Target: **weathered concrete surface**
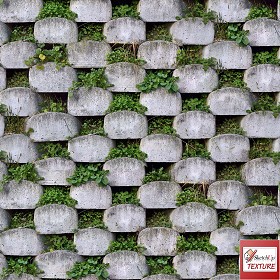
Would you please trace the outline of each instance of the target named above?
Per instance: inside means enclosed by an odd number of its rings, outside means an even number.
[[[1,138],[4,134],[5,125],[5,121],[4,116],[0,115],[0,136]]]
[[[2,180],[4,175],[7,174],[7,167],[5,163],[0,161],[0,180]]]
[[[10,224],[10,220],[11,218],[8,212],[5,210],[1,208],[0,209],[0,231],[2,231],[8,228]]]
[[[13,273],[14,274],[11,274],[5,279],[10,280],[40,280],[40,278],[33,276],[34,275],[24,273],[19,276]]]
[[[272,147],[271,150],[273,152],[280,152],[280,138],[275,139],[272,143]]]
[[[0,42],[0,46],[1,46],[7,42],[9,41],[11,31],[10,30],[8,26],[4,23],[0,21],[0,35],[1,33]]]
[[[223,275],[218,275],[214,277],[210,278],[210,280],[238,280],[240,279],[239,274],[221,274]]]
[[[142,278],[142,280],[179,280],[179,279],[176,275],[160,274],[155,274],[157,275],[153,275]]]
[[[0,66],[0,90],[2,90],[6,88],[7,79],[6,78],[6,70]]]

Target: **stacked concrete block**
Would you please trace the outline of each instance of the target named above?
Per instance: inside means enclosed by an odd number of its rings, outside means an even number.
[[[6,24],[1,21],[0,22],[0,31],[1,35],[0,40],[0,46],[1,46],[9,41],[10,34],[10,30]]]
[[[7,84],[6,75],[6,70],[2,67],[0,65],[0,90],[2,90],[6,88],[6,82]]]

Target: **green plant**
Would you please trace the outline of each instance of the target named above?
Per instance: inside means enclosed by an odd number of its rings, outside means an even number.
[[[133,1],[130,5],[126,4],[125,5],[121,5],[113,6],[112,13],[112,19],[114,19],[122,17],[129,17],[137,19],[140,19],[140,14],[137,10],[137,7],[138,1]]]
[[[217,135],[222,134],[235,134],[244,135],[245,132],[244,131],[240,126],[238,121],[236,119],[230,118],[228,119],[226,119],[218,125],[217,125],[216,129],[216,133]]]
[[[162,167],[158,169],[154,169],[146,174],[143,180],[143,184],[146,184],[155,181],[170,181],[171,178],[169,173],[165,171],[164,171],[163,167]]]
[[[25,118],[17,116],[6,116],[4,117],[5,125],[5,134],[24,134],[25,132]]]
[[[67,148],[68,147],[64,147],[59,143],[55,143],[45,142],[39,144],[39,148],[38,149],[41,154],[41,157],[39,158],[44,159],[54,157],[59,157],[69,159],[70,157],[70,153]]]
[[[28,72],[24,71],[14,71],[12,75],[7,77],[7,88],[20,87],[29,87],[29,81]]]
[[[40,112],[44,113],[49,112],[58,112],[67,113],[67,106],[66,102],[65,102],[61,99],[57,99],[50,97],[45,97],[43,101],[40,105]]]
[[[10,38],[10,42],[19,41],[23,41],[35,43],[34,30],[34,25],[32,24],[29,24],[25,25],[18,25],[13,28],[11,32]]]
[[[137,236],[134,234],[119,234],[116,239],[117,240],[111,241],[111,242],[107,250],[107,253],[110,253],[120,251],[125,251],[123,250],[129,251],[133,251],[141,253],[143,252],[145,248],[144,247],[137,244]]]
[[[266,235],[253,235],[248,237],[250,238],[248,239],[259,240],[271,240],[276,239],[271,237],[272,236]]]
[[[255,191],[253,195],[250,198],[250,202],[248,206],[266,205],[267,206],[278,206],[277,197],[277,196],[270,192],[268,192],[258,189],[260,190]]]
[[[270,51],[264,51],[258,52],[254,54],[253,55],[253,65],[264,64],[271,64],[280,65],[280,59],[278,58],[277,57],[277,48],[274,48]]]
[[[137,197],[137,188],[133,188],[129,191],[121,191],[114,193],[113,192],[112,199],[112,204],[113,206],[121,204],[129,204],[140,205],[140,201]]]
[[[106,229],[106,227],[103,221],[103,212],[90,210],[86,210],[88,211],[83,211],[79,214],[78,227],[80,229],[92,227],[96,228],[105,229]]]
[[[224,168],[218,169],[216,176],[217,174],[217,179],[218,181],[229,180],[242,181],[241,177],[240,166],[239,166],[235,164],[226,164],[222,167]]]
[[[199,111],[210,112],[210,108],[207,104],[207,95],[202,95],[198,98],[190,98],[186,99],[183,101],[182,112],[195,111]]]
[[[216,22],[214,26],[215,28],[215,41],[220,41],[227,40],[227,31],[229,23],[220,22]]]
[[[164,227],[171,228],[172,226],[172,224],[169,218],[169,216],[167,212],[161,211],[154,211],[152,215],[148,217],[147,218],[147,227]]]
[[[8,107],[4,104],[0,104],[0,114],[3,115],[7,113],[8,113]]]
[[[277,11],[274,9],[266,5],[259,5],[261,4],[257,5],[252,7],[251,8],[247,17],[246,16],[246,21],[248,20],[252,20],[258,18],[262,18],[264,17],[272,19],[277,19]]]
[[[242,29],[243,25],[240,23],[236,23],[232,24],[229,24],[227,30],[227,39],[235,41],[240,47],[246,46],[249,44],[249,40],[247,36],[249,32],[250,31],[244,30]]]
[[[218,228],[225,227],[235,227],[235,213],[232,211],[226,210],[222,210],[218,215]]]
[[[210,154],[205,147],[206,146],[198,141],[200,140],[187,140],[186,143],[185,149],[182,156],[182,159],[184,159],[192,157],[199,157],[203,158],[210,159]]]
[[[164,117],[155,117],[149,120],[148,129],[148,134],[165,134],[176,135],[176,131],[172,126],[173,120],[172,118]]]
[[[8,156],[7,152],[6,152],[2,150],[0,150],[0,161],[8,161]]]
[[[156,24],[158,25],[153,25],[153,27],[149,30],[147,30],[147,34],[146,34],[148,42],[149,41],[160,40],[167,41],[171,42],[172,41],[172,37],[169,32],[169,28],[167,24]]]
[[[83,25],[79,26],[78,39],[80,41],[84,40],[101,41],[105,39],[106,38],[103,34],[103,26],[102,24],[84,23]]]
[[[146,93],[150,92],[159,88],[164,88],[168,90],[168,92],[172,93],[173,92],[174,93],[178,91],[178,86],[175,82],[180,78],[172,76],[172,71],[168,70],[163,70],[151,71],[151,70],[146,72],[146,77],[145,75],[144,81],[136,86],[139,90]]]
[[[103,120],[101,119],[96,119],[98,120],[92,119],[87,119],[82,123],[80,131],[80,135],[84,135],[93,134],[102,136],[106,136],[106,134],[104,130],[103,124]]]
[[[232,257],[226,257],[221,260],[221,262],[217,262],[217,274],[239,274],[239,269],[238,258]]]
[[[219,88],[228,87],[235,87],[243,89],[246,89],[247,85],[246,84],[243,80],[243,73],[242,71],[230,70],[225,70],[223,71],[219,71]]]
[[[52,252],[56,250],[66,250],[76,252],[76,247],[72,240],[62,235],[50,235],[44,237],[44,244],[47,248],[46,252]]]
[[[34,221],[33,212],[29,211],[27,212],[17,212],[13,214],[11,220],[9,228],[11,229],[16,228],[22,227],[23,228],[29,228],[33,229],[35,228]]]
[[[147,257],[146,260],[150,270],[150,275],[159,274],[176,274],[176,270],[173,267],[172,260],[174,259],[171,257]]]

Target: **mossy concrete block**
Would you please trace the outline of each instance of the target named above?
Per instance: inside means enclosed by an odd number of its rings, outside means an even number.
[[[250,143],[248,138],[244,136],[235,134],[222,134],[216,136],[212,138],[207,141],[207,149],[211,155],[211,159],[215,162],[247,162],[249,159]]]
[[[112,5],[110,0],[94,0],[96,1],[88,0],[71,0],[70,3],[70,10],[71,10],[77,14],[79,16],[75,19],[76,21],[77,22],[106,22],[110,20],[112,15]]]
[[[16,256],[35,256],[39,254],[44,250],[44,246],[43,241],[41,235],[37,234],[35,230],[27,228],[15,228],[17,229],[12,229],[5,231],[0,234],[0,248],[1,252],[5,255]]]
[[[115,238],[114,234],[106,230],[101,229],[97,228],[84,228],[86,229],[81,229],[76,233],[74,235],[74,243],[76,246],[77,252],[79,255],[92,256],[101,256],[106,255],[106,252],[111,242],[115,240]]]
[[[146,227],[146,212],[142,207],[131,204],[120,204],[109,208],[105,210],[103,219],[105,224],[110,232],[136,232],[141,230]]]
[[[1,46],[7,42],[9,41],[11,31],[10,30],[8,26],[4,23],[0,21],[0,46]]]
[[[111,20],[105,23],[103,33],[106,38],[106,42],[113,44],[140,44],[146,40],[146,27],[145,23],[141,20],[136,19],[129,17],[123,17]]]
[[[6,268],[7,267],[7,263],[6,259],[4,255],[0,253],[0,273],[2,273],[3,268]],[[12,280],[11,278],[10,280]]]
[[[249,203],[249,199],[252,194],[248,187],[239,181],[228,180],[226,181],[217,181],[213,183],[209,186],[207,194],[207,198],[211,199],[216,201],[215,207],[216,209],[239,210],[243,209]]]
[[[142,185],[138,190],[137,197],[139,198],[141,206],[147,209],[165,209],[176,208],[176,199],[177,195],[182,191],[180,185],[174,182],[164,181],[155,181]]]
[[[216,275],[216,258],[214,255],[207,253],[203,251],[188,251],[188,252],[175,256],[173,260],[173,266],[176,270],[178,275],[183,279],[200,279],[209,278]]]
[[[147,117],[141,114],[131,111],[117,111],[119,112],[114,112],[106,115],[104,119],[104,129],[109,138],[114,139],[139,139],[147,136],[148,130],[148,124]]]
[[[142,278],[142,280],[179,280],[179,279],[176,275],[160,274],[155,274],[157,275],[153,275]]]
[[[49,62],[44,64],[44,69],[42,70],[37,69],[36,65],[29,69],[29,79],[30,87],[35,89],[35,91],[40,92],[68,92],[69,88],[71,87],[73,82],[77,80],[77,76],[76,71],[72,67],[68,66],[63,67],[58,70],[54,62]]]
[[[139,91],[136,87],[136,85],[141,83],[144,79],[146,71],[143,68],[132,63],[124,62],[119,62],[117,63],[111,64],[106,67],[105,71],[105,75],[106,75],[109,82],[109,83],[113,85],[114,86],[110,87],[110,91],[115,92],[139,92]]]
[[[146,69],[175,69],[176,67],[176,58],[179,47],[178,45],[170,42],[164,41],[146,41],[139,46],[138,50],[137,57],[147,62],[142,66]]]
[[[30,133],[30,138],[36,142],[57,141],[66,141],[69,137],[73,137],[79,133],[80,123],[78,119],[70,114],[54,112],[48,112],[46,113],[41,113],[33,116],[27,120],[26,125],[26,132],[32,130]]]
[[[0,66],[0,90],[2,90],[6,88],[7,81],[6,76],[6,70],[4,68]]]
[[[71,43],[67,45],[68,58],[69,62],[73,67],[78,68],[100,68],[106,66],[106,56],[110,53],[111,49],[110,45],[103,41],[99,42],[99,41],[84,40],[76,43]]]
[[[192,157],[194,158],[189,158],[181,160],[174,164],[171,168],[171,177],[175,182],[180,183],[194,184],[205,183],[211,183],[216,180],[216,166],[213,161],[202,158],[196,157]]]
[[[218,216],[216,210],[211,207],[209,207],[202,203],[194,202],[189,202],[184,205],[177,208],[172,211],[170,215],[170,219],[172,223],[172,228],[177,231],[181,233],[188,232],[210,232],[217,229],[218,225]]]
[[[180,160],[182,156],[183,150],[182,140],[175,136],[164,134],[151,134],[141,139],[140,144],[140,150],[147,154],[146,162],[176,162]]]
[[[3,189],[0,194],[0,207],[4,209],[35,209],[38,202],[43,193],[43,189],[41,185],[28,181],[24,180],[19,183],[13,180],[3,186]]]
[[[12,274],[11,274],[5,279],[10,280],[39,280],[41,279],[30,274],[23,273],[19,276],[14,273]]]
[[[238,280],[240,279],[239,274],[220,274],[222,275],[218,275],[209,279],[210,280]]]
[[[250,46],[240,47],[236,42],[230,41],[220,41],[222,42],[217,42],[208,45],[203,48],[202,58],[208,59],[212,57],[216,59],[217,63],[217,67],[221,67],[224,69],[246,69],[252,66],[252,50]]]
[[[163,227],[154,227],[152,228],[147,228],[141,231],[138,236],[138,240],[137,241],[138,245],[143,246],[145,247],[145,251],[142,252],[146,256],[175,256],[176,254],[176,245],[179,234],[178,232],[172,229]]]
[[[111,149],[115,147],[114,141],[109,138],[97,135],[85,135],[81,136],[71,139],[68,143],[68,150],[70,154],[71,159],[76,162],[104,162],[109,153]]]
[[[42,206],[35,209],[34,216],[34,222],[36,231],[42,234],[54,234],[73,233],[78,227],[78,215],[76,210],[72,208],[65,205],[53,204]]]
[[[96,183],[92,181],[86,183],[76,187],[75,186],[71,186],[70,191],[70,196],[78,202],[75,206],[76,209],[106,209],[110,207],[111,207],[112,201],[112,192],[110,186],[102,187],[101,187]]]
[[[0,180],[2,180],[4,175],[8,173],[6,164],[5,163],[0,161]]]
[[[259,206],[254,206],[246,208],[242,210],[237,214],[236,219],[236,226],[242,222],[243,225],[240,228],[240,232],[245,235],[255,235],[276,234],[279,230],[280,208],[273,206],[257,205]]]
[[[210,68],[206,70],[203,69],[203,65],[197,64],[189,65],[174,70],[173,75],[175,77],[179,77],[177,83],[179,88],[179,92],[184,93],[210,93],[218,87],[218,75],[214,69]]]
[[[8,212],[5,210],[1,208],[0,209],[0,231],[2,231],[8,228],[10,224],[10,220],[11,218]]]
[[[38,255],[34,260],[40,270],[43,271],[39,276],[42,278],[64,279],[68,279],[69,278],[67,274],[68,271],[70,271],[76,262],[82,262],[84,259],[76,253],[70,251],[62,250],[58,250],[56,251],[50,252]]]
[[[118,252],[114,252],[106,255],[103,260],[103,263],[107,264],[108,262],[109,266],[107,270],[109,274],[109,279],[141,279],[148,274],[149,270],[147,263],[146,265],[146,260],[144,256],[136,252],[130,251],[120,251]]]

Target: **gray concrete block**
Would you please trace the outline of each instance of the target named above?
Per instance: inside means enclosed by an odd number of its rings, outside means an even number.
[[[248,205],[250,196],[251,196],[251,192],[248,187],[240,182],[231,180],[225,181],[217,181],[213,183],[209,186],[207,194],[207,198],[216,201],[215,208],[217,209],[240,210]]]
[[[210,207],[209,207],[202,203],[194,202],[190,202],[173,210],[170,215],[170,220],[172,223],[172,228],[177,231],[181,233],[188,232],[210,232],[217,229],[218,225],[218,218],[216,210]]]
[[[176,61],[177,53],[179,49],[179,46],[173,43],[165,41],[146,41],[139,46],[137,54],[137,57],[147,62],[142,66],[146,69],[175,69],[176,67]]]
[[[37,150],[37,146],[28,136],[21,134],[12,134],[0,138],[0,150],[5,151],[8,157],[7,161],[22,163],[32,162],[39,158],[39,154]]]
[[[177,83],[179,88],[179,92],[184,93],[210,93],[218,87],[218,75],[215,70],[209,67],[206,71],[203,69],[203,65],[197,64],[187,65],[183,67],[174,70],[173,75],[175,77],[179,77]]]
[[[2,90],[6,88],[7,81],[6,76],[6,70],[0,66],[0,90]]]
[[[38,255],[34,260],[37,265],[39,269],[43,271],[43,273],[39,275],[42,278],[64,279],[68,279],[69,277],[67,275],[67,271],[70,271],[76,262],[82,262],[84,258],[80,256],[76,253],[64,250],[58,250],[56,251],[55,251]]]
[[[178,276],[174,275],[162,274],[155,274],[157,275],[153,275],[142,278],[142,280],[179,280]]]
[[[142,207],[131,204],[120,204],[109,208],[105,210],[103,219],[105,224],[110,232],[136,232],[141,230],[146,227],[146,212]]]
[[[239,274],[221,274],[223,275],[218,275],[209,279],[210,280],[238,280],[240,279]]]
[[[74,243],[76,246],[77,252],[79,255],[92,256],[101,256],[105,255],[108,248],[111,242],[115,240],[115,238],[114,234],[106,230],[95,228],[87,228],[85,229],[80,229],[74,236]]]
[[[65,205],[54,204],[51,204],[36,208],[34,214],[34,222],[36,231],[41,234],[54,234],[73,233],[78,227],[78,215],[76,210],[72,208]]]
[[[178,93],[169,93],[166,89],[162,88],[160,88],[156,90],[149,93],[141,93],[140,96],[140,103],[146,107],[147,107],[147,112],[146,110],[145,115],[152,116],[175,116],[181,113],[182,107],[182,101],[181,94],[177,92]]]
[[[173,265],[180,277],[184,279],[197,279],[210,278],[216,274],[216,258],[214,255],[201,251],[187,251],[189,252],[175,256],[173,260]]]
[[[0,273],[2,273],[3,268],[6,267],[7,267],[7,263],[6,259],[4,255],[0,253]]]
[[[164,181],[155,181],[142,185],[138,190],[137,197],[139,198],[141,206],[147,209],[165,209],[176,208],[176,199],[177,195],[182,191],[180,185],[174,182]]]
[[[1,33],[0,40],[0,46],[1,46],[7,42],[9,41],[11,31],[10,30],[8,26],[4,23],[0,21],[0,35]]]
[[[33,116],[26,121],[26,131],[31,129],[34,131],[30,133],[30,138],[36,142],[55,141],[66,141],[69,137],[73,137],[79,133],[80,123],[77,118],[71,115],[65,113],[51,112],[46,113],[41,113]]]
[[[195,17],[197,18],[183,19],[179,20],[172,24],[170,28],[170,33],[173,39],[173,42],[179,45],[207,45],[213,43],[215,31],[214,30],[214,22],[209,21],[205,24],[201,18]]]
[[[4,175],[7,174],[7,168],[6,164],[0,161],[0,180],[2,180]]]
[[[180,160],[183,152],[182,141],[181,139],[175,136],[164,134],[153,134],[145,137],[141,139],[140,144],[140,150],[147,154],[146,162],[176,162]]]
[[[75,163],[71,160],[66,159],[57,157],[53,158],[49,158],[41,160],[35,162],[35,168],[39,176],[43,177],[44,178],[40,183],[40,184],[45,185],[69,185],[69,184],[66,179],[72,176],[74,173],[76,167]]]
[[[136,87],[136,85],[141,83],[144,79],[146,73],[144,69],[143,68],[132,63],[124,62],[118,62],[120,63],[116,63],[108,65],[105,70],[105,74],[107,77],[109,83],[115,85],[111,87],[110,86],[110,91],[115,92],[139,92],[139,91]]]
[[[95,1],[87,0],[71,0],[70,3],[70,9],[78,15],[77,19],[76,17],[76,22],[106,22],[110,20],[112,15],[112,5],[110,0],[99,0]]]
[[[145,23],[141,20],[136,19],[128,17],[121,17],[123,18],[119,18],[111,20],[105,23],[103,31],[103,33],[106,38],[105,41],[111,44],[139,44],[145,41],[146,39],[146,27]]]
[[[111,207],[112,201],[112,192],[110,186],[102,187],[101,187],[96,183],[92,181],[91,181],[76,187],[75,186],[71,186],[70,191],[70,196],[77,201],[75,208],[80,209],[106,209],[110,207]]]
[[[138,139],[147,136],[148,130],[148,122],[146,116],[132,111],[117,111],[119,112],[114,112],[106,115],[104,119],[104,129],[109,138],[114,139]]]
[[[203,183],[210,183],[216,180],[216,167],[214,162],[203,158],[195,157],[193,158],[189,158],[181,160],[174,164],[171,168],[171,178],[178,183],[186,183],[190,184]]]
[[[14,274],[11,274],[5,279],[10,280],[39,280],[41,279],[30,274],[22,273],[19,277],[18,275],[13,273]]]
[[[139,233],[137,242],[139,246],[143,246],[147,249],[142,253],[146,256],[175,256],[176,254],[176,248],[177,238],[180,234],[178,232],[172,229],[161,227],[156,227],[152,228],[148,228],[144,229]]]
[[[35,230],[27,228],[15,228],[17,229],[12,229],[5,231],[0,234],[0,248],[1,252],[5,255],[20,256],[35,256],[41,253],[44,249],[43,241],[41,235],[37,234]]]
[[[274,152],[280,152],[280,138],[275,139],[272,143],[272,147],[271,151]]]
[[[250,143],[248,138],[244,136],[235,134],[222,134],[212,138],[207,141],[207,149],[211,155],[211,159],[215,162],[247,162],[249,159]]]
[[[4,116],[0,115],[0,136],[1,138],[4,134],[5,125],[5,121]]]
[[[5,210],[1,208],[0,209],[0,231],[2,231],[8,228],[10,224],[10,220],[11,218],[8,212]]]
[[[42,70],[37,69],[36,65],[30,68],[29,73],[29,79],[30,87],[34,89],[38,92],[68,92],[68,90],[72,85],[73,82],[77,80],[77,75],[75,70],[71,67],[67,66],[63,67],[58,70],[57,71],[56,66],[54,62],[49,62],[44,64],[44,69]]]
[[[0,207],[4,209],[35,209],[38,202],[40,198],[43,193],[43,189],[41,185],[28,181],[24,180],[19,183],[13,180],[3,186],[3,190],[0,193]]]
[[[237,214],[236,219],[236,226],[242,221],[244,225],[240,226],[240,232],[245,235],[255,235],[272,234],[276,234],[279,230],[280,208],[272,206],[258,205],[259,206],[254,206],[246,208],[242,210]]]
[[[108,270],[110,279],[140,279],[148,274],[149,270],[144,256],[136,252],[130,251],[121,251],[108,254],[104,257],[103,262],[109,264]]]
[[[84,40],[76,43],[71,43],[67,45],[68,58],[69,62],[73,67],[78,68],[100,68],[106,66],[106,56],[110,53],[111,49],[110,45],[102,40],[101,42],[97,41]]]

